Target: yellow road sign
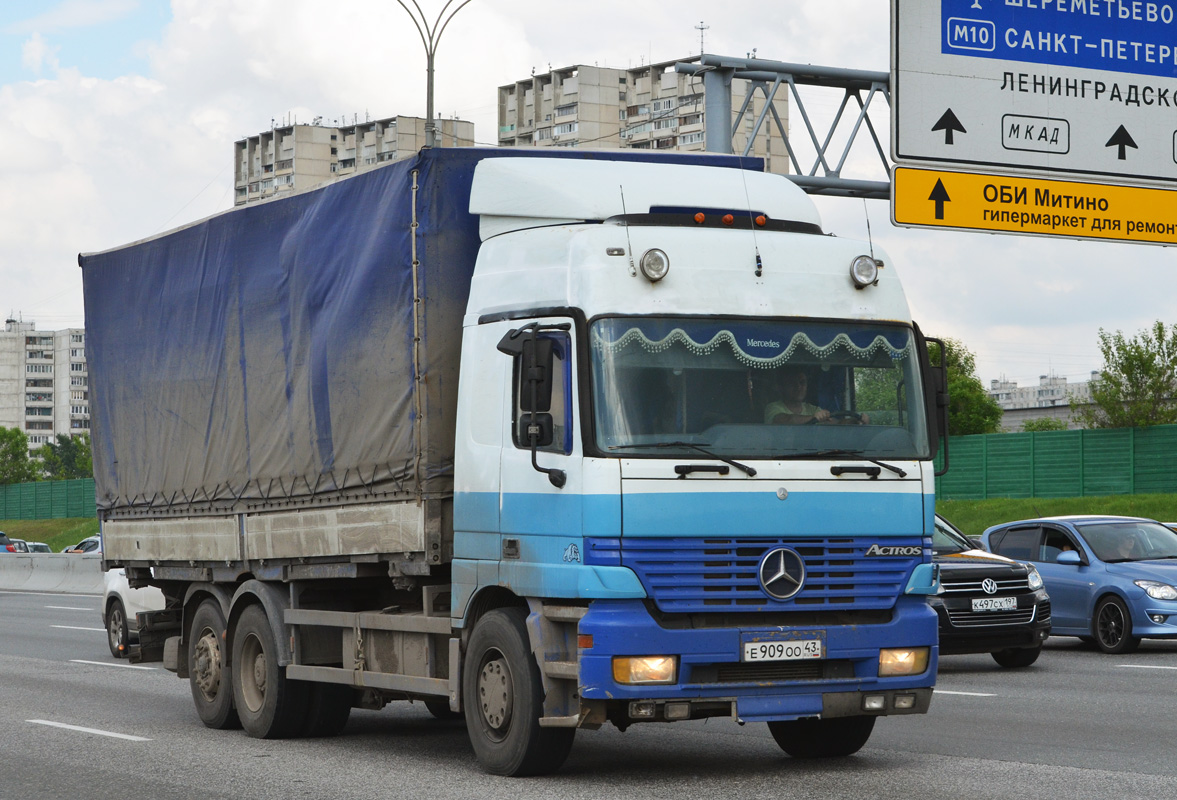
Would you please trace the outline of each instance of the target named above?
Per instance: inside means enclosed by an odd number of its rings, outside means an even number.
[[[1004,233],[1013,233],[1177,245],[1177,191],[1013,176],[898,167],[892,173],[892,220],[897,226],[924,226]]]

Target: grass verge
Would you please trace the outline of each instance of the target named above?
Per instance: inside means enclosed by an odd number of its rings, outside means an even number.
[[[98,535],[98,520],[91,518],[64,518],[62,519],[30,520],[0,520],[0,529],[10,537],[33,541],[39,541],[48,544],[53,552],[59,552],[66,547],[71,546],[89,536]]]
[[[1177,521],[1177,494],[1137,494],[1070,498],[1001,498],[985,500],[954,500],[937,502],[937,511],[968,535],[978,536],[988,527],[1007,522],[1037,517],[1079,514],[1101,514],[1146,517],[1164,522]]]

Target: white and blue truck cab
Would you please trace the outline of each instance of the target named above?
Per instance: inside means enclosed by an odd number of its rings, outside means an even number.
[[[190,682],[201,721],[268,738],[337,732],[353,707],[416,698],[438,716],[463,713],[476,755],[486,770],[510,776],[550,772],[564,762],[577,729],[718,717],[767,724],[782,749],[796,757],[846,756],[864,746],[879,716],[927,712],[937,668],[937,620],[925,597],[939,590],[932,558],[933,462],[943,427],[944,379],[909,311],[895,265],[875,246],[826,235],[811,199],[790,182],[739,158],[468,150],[436,150],[308,193],[220,215],[163,237],[82,258],[94,392],[95,464],[107,564],[163,589],[169,608],[143,617],[136,659],[159,659]]]

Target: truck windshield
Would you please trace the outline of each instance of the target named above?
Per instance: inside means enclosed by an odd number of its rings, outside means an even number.
[[[596,319],[590,327],[595,442],[602,451],[619,455],[668,455],[679,442],[684,454],[697,445],[728,458],[801,458],[828,455],[833,451],[871,458],[912,459],[928,458],[929,448],[918,355],[911,328],[877,323],[818,323],[801,320],[759,320],[708,318],[648,318],[620,317]]]

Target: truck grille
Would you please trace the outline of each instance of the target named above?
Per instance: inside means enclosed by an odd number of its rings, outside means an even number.
[[[677,612],[867,610],[892,609],[913,567],[922,560],[920,556],[864,556],[870,546],[881,543],[878,537],[771,539],[716,538],[710,539],[677,539],[621,538],[620,562],[636,572],[650,598],[664,612]],[[779,546],[791,547],[801,555],[807,571],[803,589],[794,597],[784,601],[774,600],[763,591],[757,575],[760,562],[769,551]],[[886,537],[881,544],[903,547],[927,547],[922,537]]]

